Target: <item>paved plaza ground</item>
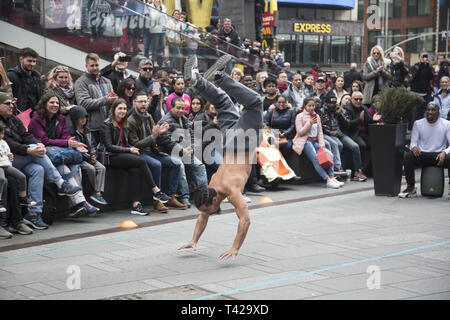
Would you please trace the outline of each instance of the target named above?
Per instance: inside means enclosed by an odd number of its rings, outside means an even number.
[[[237,219],[230,204],[222,204],[223,214],[212,216],[195,252],[191,250],[178,251],[177,247],[191,240],[197,214],[195,207],[185,211],[171,211],[166,215],[153,212],[147,217],[130,216],[129,210],[102,213],[101,217],[58,220],[46,231],[36,231],[31,236],[15,235],[12,239],[0,241],[0,299],[65,299],[115,299],[224,300],[369,299],[450,299],[450,201],[448,197],[448,179],[444,198],[432,199],[425,198],[401,199],[394,197],[375,197],[373,189],[373,180],[364,183],[349,182],[339,190],[326,189],[323,184],[283,185],[280,190],[248,195],[253,200],[250,204],[251,225],[246,239],[236,259],[223,261],[217,256],[231,246],[237,230]],[[139,224],[138,228],[126,230],[119,228],[119,224],[128,218]],[[274,203],[263,204],[257,201],[268,196]]]

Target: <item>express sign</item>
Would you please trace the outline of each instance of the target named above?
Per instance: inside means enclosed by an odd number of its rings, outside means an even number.
[[[294,32],[301,33],[331,33],[332,29],[331,25],[329,24],[320,24],[300,23],[294,23]]]

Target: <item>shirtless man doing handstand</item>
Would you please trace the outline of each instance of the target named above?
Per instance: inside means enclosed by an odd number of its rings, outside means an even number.
[[[195,228],[192,240],[178,249],[192,248],[196,251],[198,241],[206,227],[210,214],[220,213],[220,204],[226,197],[235,208],[239,220],[237,233],[231,248],[219,255],[220,259],[235,258],[243,243],[250,225],[250,219],[247,204],[242,195],[243,190],[250,174],[255,148],[261,137],[260,132],[263,120],[263,105],[262,100],[258,93],[231,78],[221,71],[233,57],[226,55],[220,58],[201,78],[196,71],[197,62],[195,56],[187,61],[185,65],[185,81],[189,81],[201,94],[205,99],[214,105],[217,111],[217,119],[224,137],[226,135],[225,144],[235,142],[235,138],[229,139],[229,132],[254,132],[256,136],[254,148],[250,143],[235,147],[231,153],[228,147],[224,151],[223,162],[211,179],[208,187],[197,190],[194,195],[194,204],[200,211]],[[240,115],[230,97],[231,96],[244,107]],[[210,80],[214,80],[218,87],[212,84]]]

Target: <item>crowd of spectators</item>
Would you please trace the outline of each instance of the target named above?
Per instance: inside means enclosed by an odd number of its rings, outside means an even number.
[[[142,179],[152,189],[148,191],[137,185],[132,186],[131,214],[149,215],[141,201],[145,192],[151,192],[156,212],[167,213],[170,209],[189,209],[192,190],[205,185],[222,161],[221,153],[213,149],[211,153],[212,163],[200,159],[195,155],[194,125],[202,127],[202,136],[211,128],[219,128],[214,106],[186,83],[180,73],[187,57],[198,54],[198,42],[214,43],[213,55],[229,54],[235,57],[225,70],[233,78],[259,93],[264,106],[264,125],[279,138],[278,147],[284,157],[305,155],[327,187],[337,189],[345,184],[335,177],[346,174],[341,154],[346,147],[351,154],[351,180],[365,182],[371,166],[368,124],[383,121],[375,109],[379,94],[386,88],[403,86],[423,97],[425,102],[412,117],[412,121],[423,119],[429,101],[433,101],[442,119],[450,118],[449,77],[448,62],[442,56],[434,69],[430,64],[427,52],[420,52],[419,62],[410,67],[404,59],[403,49],[397,47],[386,57],[381,47],[375,45],[359,71],[355,62],[342,76],[335,72],[326,73],[316,64],[307,72],[294,72],[278,50],[267,48],[263,51],[260,43],[247,38],[241,38],[229,19],[211,22],[205,33],[187,22],[179,10],[173,11],[174,20],[168,17],[160,0],[152,0],[149,14],[165,21],[164,25],[154,26],[144,32],[144,56],[138,63],[138,76],[134,78],[128,70],[127,54],[120,51],[115,54],[113,62],[101,68],[98,54],[88,53],[85,59],[85,71],[75,82],[68,67],[58,66],[42,77],[36,70],[38,55],[32,48],[21,49],[18,65],[5,70],[0,63],[0,139],[1,155],[0,196],[11,176],[20,181],[17,188],[19,201],[0,204],[1,237],[9,238],[11,233],[32,234],[31,228],[42,230],[49,227],[42,219],[42,188],[44,181],[57,184],[59,195],[69,196],[71,205],[69,217],[96,216],[107,202],[103,197],[106,167],[125,169],[134,180]],[[262,175],[260,165],[254,164],[243,195],[248,202],[245,192],[260,192],[273,187]],[[326,169],[319,165],[316,154],[322,148],[333,160],[334,165]],[[82,191],[82,175],[95,187],[93,193],[86,198]],[[71,163],[59,163],[56,156],[70,152],[75,160]],[[205,138],[201,144],[202,152],[213,142]],[[27,215],[20,217],[20,205],[28,206]],[[181,44],[186,39],[192,40],[186,52]],[[167,179],[167,190],[161,190],[163,177]],[[243,107],[234,101],[238,113]],[[175,135],[182,128],[186,136]],[[162,177],[163,170],[167,170],[168,176]],[[24,183],[23,174],[28,178],[28,184]],[[207,71],[208,62],[200,72]],[[12,209],[10,203],[18,203]],[[169,55],[165,54],[166,43]]]

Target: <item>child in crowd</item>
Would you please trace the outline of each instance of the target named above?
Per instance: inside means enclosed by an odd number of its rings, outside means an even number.
[[[6,177],[10,176],[16,178],[18,183],[20,192],[19,193],[19,201],[20,205],[27,206],[31,206],[36,205],[36,202],[29,200],[27,196],[27,184],[26,176],[19,170],[12,166],[13,156],[7,143],[3,139],[5,132],[5,126],[0,122],[0,214],[7,211],[1,200],[2,200],[2,193],[4,184],[6,181]]]
[[[88,152],[83,154],[83,161],[81,164],[81,168],[84,174],[86,174],[91,184],[94,188],[94,192],[89,198],[102,206],[107,204],[102,195],[104,191],[106,168],[96,159],[95,146],[92,145],[89,132],[86,126],[88,113],[85,108],[80,106],[76,106],[71,109],[69,113],[72,124],[69,130],[72,136],[73,136],[79,141],[87,146]]]

